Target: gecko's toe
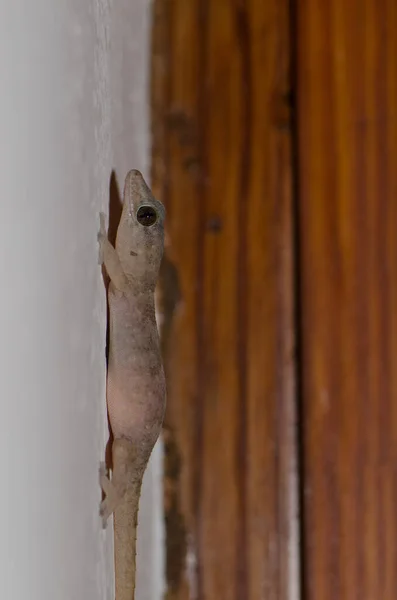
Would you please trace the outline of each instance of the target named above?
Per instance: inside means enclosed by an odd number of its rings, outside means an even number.
[[[105,494],[109,493],[110,480],[107,474],[107,469],[105,463],[101,462],[99,468],[99,483],[102,490]]]
[[[99,243],[98,258],[98,265],[102,265],[104,261],[104,253],[102,241],[99,239],[98,238]]]
[[[100,504],[99,514],[102,519],[102,526],[104,530],[106,527],[107,521],[110,516],[112,512],[109,508],[109,504],[106,499]]]
[[[106,236],[106,217],[104,213],[102,212],[99,213],[100,223],[100,230],[98,235]]]
[[[99,244],[98,259],[98,265],[102,265],[104,261],[104,245],[107,239],[106,224],[106,219],[105,214],[101,212],[99,215],[100,217],[100,228],[97,235],[97,239]]]

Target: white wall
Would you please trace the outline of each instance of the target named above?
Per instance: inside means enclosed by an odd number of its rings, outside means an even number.
[[[97,473],[108,435],[105,408],[105,295],[97,259],[98,211],[108,209],[109,179],[113,168],[121,185],[128,168],[140,168],[147,176],[149,163],[147,68],[150,6],[146,0],[11,0],[2,3],[0,14],[0,169],[1,193],[0,232],[0,275],[2,283],[0,302],[0,374],[1,396],[0,443],[2,474],[0,509],[2,520],[0,543],[0,597],[9,600],[91,600],[113,599],[112,548],[112,527],[102,532],[98,515],[100,496]],[[157,448],[151,470],[146,477],[138,547],[138,599],[160,599],[162,558],[159,541],[161,494],[159,479],[160,454]]]

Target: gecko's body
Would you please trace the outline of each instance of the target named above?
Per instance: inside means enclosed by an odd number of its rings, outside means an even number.
[[[101,505],[101,513],[105,523],[110,514],[114,515],[116,600],[133,600],[135,587],[135,567],[137,515],[142,478],[153,447],[159,435],[164,415],[166,391],[155,314],[154,293],[164,246],[164,206],[155,200],[139,172],[132,170],[126,177],[124,192],[124,204],[116,239],[116,249],[111,245],[107,238],[102,214],[99,238],[100,248],[100,262],[103,262],[110,278],[108,297],[110,321],[109,326],[109,353],[107,387],[107,398],[109,418],[114,439],[112,449],[112,481],[101,472],[101,485],[106,496]]]

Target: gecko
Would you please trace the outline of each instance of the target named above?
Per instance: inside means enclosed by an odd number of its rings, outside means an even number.
[[[126,175],[122,213],[117,231],[115,247],[109,242],[106,231],[104,214],[100,212],[99,251],[99,263],[104,265],[110,280],[108,292],[109,316],[109,351],[107,381],[107,404],[110,426],[113,434],[112,453],[112,478],[108,478],[104,464],[100,465],[100,484],[105,497],[100,506],[104,527],[108,518],[114,513],[115,600],[133,600],[135,592],[136,532],[139,501],[143,475],[153,448],[161,429],[164,416],[166,397],[165,375],[162,363],[159,336],[156,323],[154,294],[164,247],[164,228],[165,210],[163,204],[155,199],[139,171],[132,170]]]

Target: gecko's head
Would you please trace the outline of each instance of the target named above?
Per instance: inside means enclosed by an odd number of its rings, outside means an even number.
[[[164,248],[164,229],[165,209],[163,205],[153,197],[140,172],[132,169],[128,174],[125,182],[123,210],[117,234],[116,247],[125,273],[132,278],[149,287],[154,287],[157,279]]]

